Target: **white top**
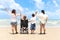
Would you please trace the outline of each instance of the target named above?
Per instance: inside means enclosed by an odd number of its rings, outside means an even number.
[[[38,16],[41,23],[44,24],[48,21],[47,20],[48,15],[42,13],[37,15]]]
[[[11,21],[12,22],[17,22],[16,17],[13,13],[11,16],[12,16]]]
[[[37,16],[33,17],[30,19],[31,23],[32,24],[36,23],[36,17]]]
[[[9,11],[8,12],[9,14],[7,15],[11,15],[11,22],[17,22],[17,16],[20,16],[20,14],[17,14],[15,15]]]

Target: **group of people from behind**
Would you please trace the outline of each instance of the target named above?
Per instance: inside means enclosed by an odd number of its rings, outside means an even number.
[[[46,33],[45,25],[48,19],[48,15],[46,15],[44,10],[41,10],[41,14],[38,14],[37,10],[35,13],[32,14],[32,18],[30,20],[27,19],[27,16],[23,15],[21,13],[20,14],[16,13],[16,10],[14,9],[11,11],[6,10],[8,12],[8,14],[11,14],[12,18],[11,19],[12,32],[13,34],[18,34],[18,31],[17,31],[17,16],[20,16],[21,17],[22,16],[22,18],[20,19],[21,23],[20,23],[20,33],[27,32],[27,33],[30,33],[28,32],[28,22],[31,22],[30,30],[31,30],[31,34],[34,34],[34,32],[36,28],[36,17],[38,17],[38,19],[40,20],[39,22],[40,22],[40,34],[42,34],[42,33],[45,34]],[[42,29],[44,30],[42,31]],[[14,33],[15,30],[15,33]],[[44,31],[44,32],[43,32]]]

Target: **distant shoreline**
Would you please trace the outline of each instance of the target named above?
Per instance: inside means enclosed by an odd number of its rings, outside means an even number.
[[[55,26],[60,27],[60,20],[48,20],[46,24],[47,27],[57,27]],[[0,19],[0,27],[3,26],[12,26],[10,24],[11,20],[9,19]],[[37,23],[38,26],[39,24],[39,20],[38,19],[36,23]],[[20,23],[20,20],[17,20],[19,26]]]

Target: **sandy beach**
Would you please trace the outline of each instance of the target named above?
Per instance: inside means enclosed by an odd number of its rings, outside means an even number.
[[[0,0],[0,40],[60,40],[60,0]],[[21,24],[25,24],[27,22],[22,23],[24,22],[21,23],[21,19],[25,19],[23,20],[27,19],[28,21],[28,27],[29,29],[28,30],[29,34],[20,34],[20,28]],[[46,34],[39,34],[40,32],[40,23],[45,24],[46,30]],[[12,34],[12,30],[11,26],[16,24],[17,21],[17,26],[18,34]],[[30,32],[32,31],[30,31],[31,25],[31,24],[35,24],[36,22],[36,26],[35,34],[31,34]],[[35,25],[33,25],[31,26],[35,26]],[[24,17],[25,16],[27,17]],[[25,28],[25,25],[24,26]]]
[[[30,34],[30,30],[29,29],[29,34],[19,34],[21,33],[17,34],[13,34],[15,35],[11,34],[11,27],[0,27],[0,40],[60,40],[60,28],[47,28],[46,33],[47,34],[39,34],[39,28],[36,29],[35,34]],[[19,31],[19,26],[18,28],[18,33]]]

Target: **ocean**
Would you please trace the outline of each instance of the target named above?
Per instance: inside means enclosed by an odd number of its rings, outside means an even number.
[[[60,19],[49,19],[46,24],[47,27],[60,27]],[[10,27],[11,26],[10,23],[10,19],[0,19],[0,27]],[[20,25],[20,20],[17,20],[18,24],[19,27]],[[39,21],[37,20],[36,24],[39,25]],[[30,28],[30,24],[29,22],[29,26]]]
[[[11,19],[0,19],[0,27],[11,27]],[[17,19],[18,23],[18,27],[20,25],[20,21],[18,20]]]

